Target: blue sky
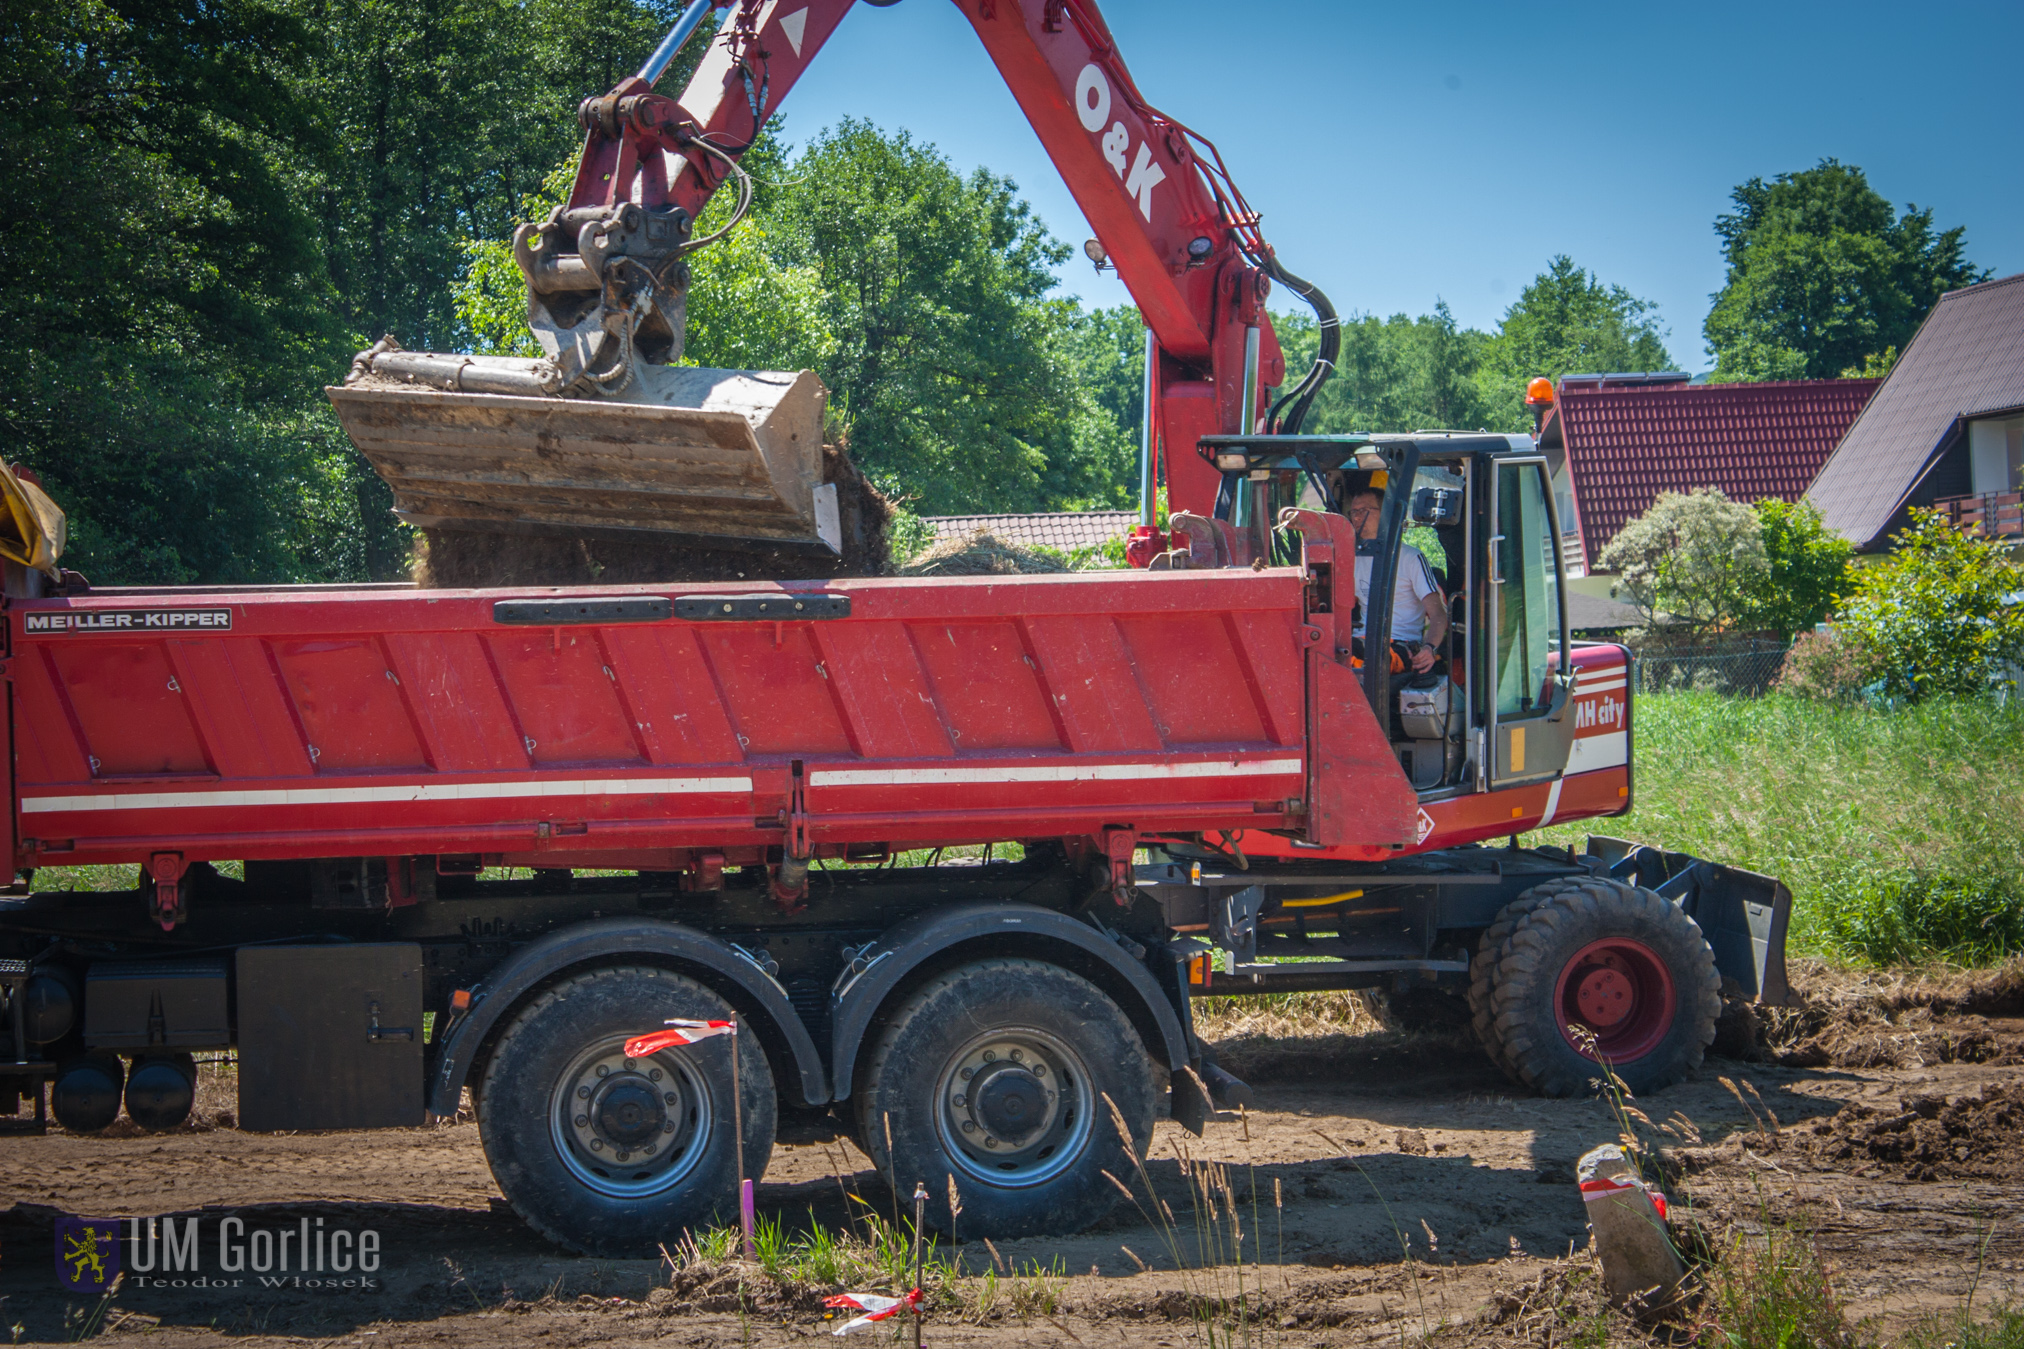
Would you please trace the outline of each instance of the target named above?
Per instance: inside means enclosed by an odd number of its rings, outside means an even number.
[[[2024,270],[2024,3],[1714,3],[1694,7],[1609,4],[1521,5],[1109,0],[1103,11],[1145,96],[1216,142],[1289,268],[1318,282],[1342,311],[1423,313],[1444,297],[1462,324],[1488,328],[1556,252],[1660,305],[1673,356],[1689,371],[1707,367],[1699,328],[1724,272],[1711,224],[1742,180],[1808,167],[1825,155],[1861,166],[1885,198],[1934,207],[1938,226],[1967,225],[1970,258],[2000,274]],[[907,0],[888,9],[857,5],[782,109],[790,142],[850,114],[933,141],[964,173],[980,164],[1012,177],[1054,234],[1077,246],[1090,232],[955,3]],[[1130,299],[1112,277],[1096,277],[1078,254],[1062,268],[1064,289],[1095,305]]]

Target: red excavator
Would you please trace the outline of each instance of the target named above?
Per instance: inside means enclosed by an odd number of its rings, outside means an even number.
[[[851,8],[851,0],[695,0],[639,72],[578,110],[586,139],[569,201],[513,238],[543,356],[535,359],[405,352],[388,340],[361,355],[346,386],[329,391],[352,437],[394,488],[401,517],[432,530],[669,536],[688,544],[800,548],[817,557],[840,552],[833,484],[823,483],[820,385],[809,375],[681,367],[689,254],[722,237],[750,204],[751,183],[737,161]],[[1163,477],[1173,512],[1232,522],[1239,561],[1267,552],[1267,491],[1199,456],[1204,435],[1296,434],[1337,348],[1335,316],[1319,290],[1282,268],[1213,145],[1142,97],[1094,5],[1084,0],[978,0],[961,6],[1096,232],[1084,250],[1128,285],[1148,326],[1145,503],[1132,560],[1145,566],[1164,543],[1153,531],[1152,488]],[[1321,355],[1303,379],[1268,405],[1286,370],[1264,303],[1276,279],[1315,307],[1321,321]],[[654,83],[717,8],[729,10],[679,99],[654,92]],[[692,234],[706,203],[728,182],[738,193],[729,223],[701,238]]]

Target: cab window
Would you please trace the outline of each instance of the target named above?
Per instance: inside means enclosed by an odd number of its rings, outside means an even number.
[[[1559,598],[1542,469],[1536,465],[1501,465],[1496,472],[1499,539],[1493,559],[1499,584],[1496,689],[1499,720],[1537,716],[1548,708],[1550,662],[1560,631]]]

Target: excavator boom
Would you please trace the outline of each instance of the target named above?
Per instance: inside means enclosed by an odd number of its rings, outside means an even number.
[[[837,27],[854,0],[694,0],[643,70],[578,109],[586,139],[570,199],[544,221],[519,227],[512,246],[528,286],[530,324],[543,351],[538,359],[405,352],[389,339],[360,355],[346,384],[328,391],[350,436],[394,489],[398,512],[426,529],[507,533],[662,535],[688,543],[836,551],[834,484],[824,484],[821,387],[808,372],[715,371],[681,366],[689,254],[724,235],[693,236],[701,209],[727,180],[738,188],[733,224],[750,203],[751,184],[737,160]],[[1284,363],[1263,304],[1278,269],[1249,209],[1209,143],[1145,102],[1092,0],[965,0],[961,7],[1096,232],[1086,251],[1126,282],[1150,330],[1148,392],[1172,510],[1212,515],[1223,477],[1193,449],[1203,435],[1251,433],[1264,418],[1263,391],[1284,383]],[[679,99],[652,92],[675,51],[718,9],[729,9]]]

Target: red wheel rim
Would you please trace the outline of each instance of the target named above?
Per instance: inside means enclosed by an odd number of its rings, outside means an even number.
[[[1631,1062],[1653,1051],[1666,1036],[1676,1013],[1676,993],[1665,963],[1645,945],[1629,938],[1615,937],[1598,940],[1581,949],[1562,969],[1556,985],[1554,1003],[1557,1024],[1565,1040],[1579,1052],[1615,1063]],[[1594,1036],[1592,1048],[1585,1048],[1574,1032],[1580,1028]]]

